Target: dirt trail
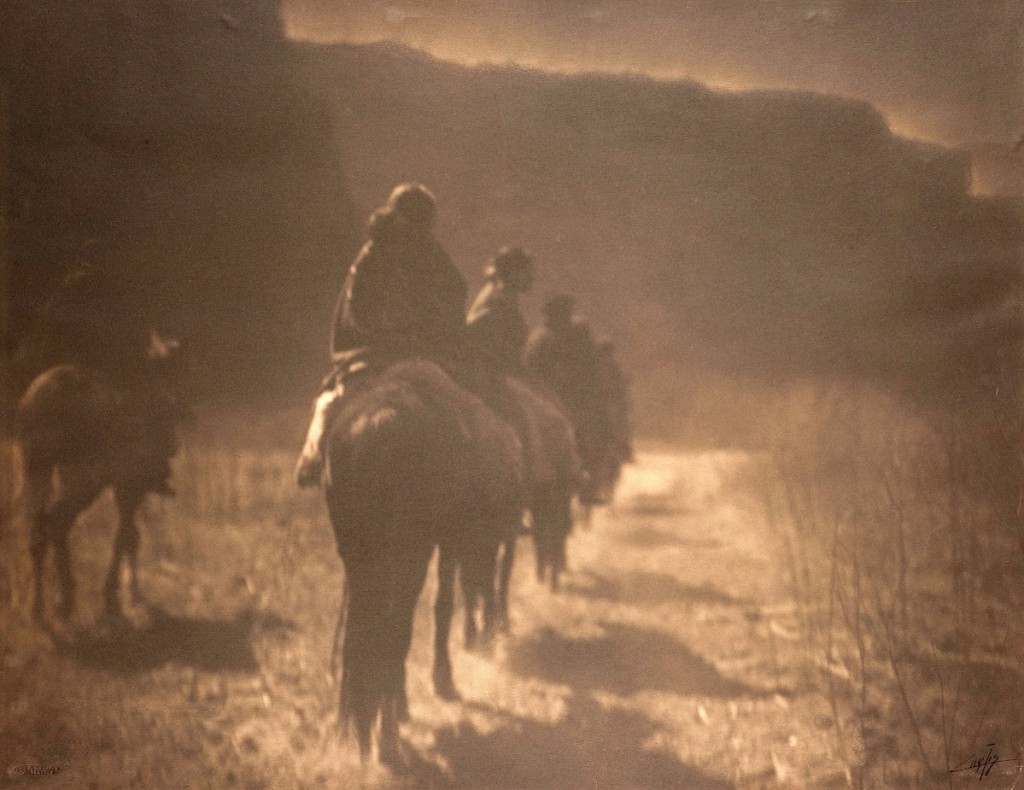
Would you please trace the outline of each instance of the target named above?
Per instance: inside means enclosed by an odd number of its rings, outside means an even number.
[[[446,704],[433,698],[429,683],[433,575],[420,603],[408,675],[412,721],[403,731],[411,752],[408,776],[360,768],[352,744],[339,739],[334,723],[336,694],[327,666],[342,574],[321,504],[315,496],[296,495],[289,485],[290,455],[194,452],[183,457],[178,476],[194,482],[177,500],[149,507],[143,528],[142,583],[149,604],[132,610],[130,626],[98,621],[99,586],[112,541],[109,500],[92,509],[74,534],[82,613],[75,624],[47,635],[24,617],[27,574],[22,528],[5,532],[0,690],[7,704],[0,718],[0,770],[26,763],[60,766],[60,775],[32,780],[32,787],[263,787],[431,786],[534,788],[846,786],[842,760],[856,755],[857,745],[839,743],[821,698],[795,667],[796,620],[782,583],[781,556],[768,536],[754,491],[756,461],[741,453],[644,453],[624,477],[616,507],[598,512],[589,530],[577,529],[569,544],[570,569],[561,592],[554,595],[533,580],[530,542],[521,540],[512,600],[512,632],[488,656],[462,652],[458,617],[453,632],[455,677],[464,701]],[[3,772],[0,783],[21,781]]]

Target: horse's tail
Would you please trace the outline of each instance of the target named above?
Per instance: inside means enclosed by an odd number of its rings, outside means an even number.
[[[384,613],[379,601],[374,601],[373,596],[367,595],[365,579],[359,578],[364,574],[352,573],[346,568],[346,619],[344,629],[343,651],[339,695],[339,720],[343,730],[347,732],[354,728],[357,737],[361,755],[367,756],[370,749],[372,732],[383,698],[383,689],[374,682],[375,674],[372,670],[372,663],[377,652],[374,623],[379,624]]]
[[[341,652],[342,636],[345,630],[348,608],[348,581],[346,576],[344,582],[342,596],[332,644],[329,662],[330,671],[332,675],[337,675],[340,684]]]
[[[401,576],[416,578],[418,574],[408,573],[402,562],[397,568],[388,562],[371,561],[360,567],[346,568],[347,614],[345,623],[339,696],[339,719],[344,731],[355,730],[361,755],[365,759],[369,756],[373,733],[379,717],[404,697],[404,663],[408,647],[407,641],[400,636],[407,629],[403,624],[406,619],[410,628],[414,601],[403,601],[403,588],[409,582]]]
[[[0,536],[4,532],[8,523],[12,520],[24,501],[26,493],[26,483],[25,464],[18,442],[7,439],[0,439]]]

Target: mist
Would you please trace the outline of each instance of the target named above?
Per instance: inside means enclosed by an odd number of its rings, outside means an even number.
[[[536,254],[540,275],[531,310],[551,291],[572,292],[598,332],[616,340],[634,380],[639,425],[644,432],[672,431],[702,376],[774,379],[827,375],[864,377],[932,396],[952,382],[958,394],[1010,386],[1020,332],[1019,300],[1021,216],[1017,200],[973,196],[971,153],[895,136],[881,111],[864,102],[806,92],[713,90],[696,82],[629,75],[555,75],[514,65],[462,66],[393,45],[310,44],[287,40],[276,7],[165,6],[136,17],[111,1],[88,12],[12,6],[7,62],[19,72],[12,93],[14,163],[12,181],[15,336],[25,333],[46,293],[91,239],[122,272],[154,320],[191,340],[207,390],[259,401],[262,393],[306,393],[320,375],[331,303],[370,212],[399,180],[420,179],[439,196],[439,236],[475,286],[484,262],[503,244],[521,244]],[[635,22],[654,24],[664,8]],[[245,322],[255,309],[268,320]]]

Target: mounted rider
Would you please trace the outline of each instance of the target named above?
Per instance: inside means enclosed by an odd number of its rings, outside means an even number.
[[[149,329],[138,308],[106,265],[97,260],[94,243],[83,247],[85,260],[80,261],[63,280],[43,308],[29,341],[28,360],[35,373],[66,364],[85,371],[96,380],[90,391],[99,401],[89,404],[51,404],[53,409],[93,407],[94,415],[88,434],[71,437],[49,436],[46,441],[65,442],[67,452],[83,452],[87,457],[104,448],[127,454],[151,492],[173,494],[169,484],[171,473],[170,461],[178,447],[174,422],[180,414],[180,405],[161,390],[155,379],[155,371],[177,353],[177,341],[164,341]],[[40,425],[37,434],[46,432],[46,425]]]
[[[544,304],[544,324],[531,334],[524,351],[524,365],[531,376],[549,389],[559,402],[574,428],[581,458],[587,471],[592,472],[598,465],[603,438],[607,432],[607,413],[602,396],[602,384],[595,345],[587,321],[574,313],[575,305],[573,298],[563,294],[556,294]]]
[[[317,485],[324,476],[323,440],[334,413],[351,389],[362,387],[395,362],[419,359],[435,363],[443,372],[442,376],[514,428],[525,450],[524,463],[535,474],[548,471],[539,449],[541,441],[522,402],[523,398],[506,376],[519,353],[513,349],[494,350],[484,339],[485,335],[503,345],[502,332],[493,322],[522,319],[512,295],[530,284],[528,277],[513,277],[514,284],[506,283],[501,275],[530,268],[526,253],[505,251],[492,261],[494,276],[467,329],[464,308],[467,292],[465,280],[431,231],[435,213],[434,197],[422,184],[402,184],[395,188],[386,205],[370,216],[369,239],[352,265],[336,306],[331,348],[335,368],[315,404],[313,416],[295,473],[299,486]]]
[[[488,402],[514,425],[524,445],[535,485],[569,479],[575,487],[583,486],[583,474],[571,426],[557,404],[530,375],[522,361],[529,330],[519,304],[519,297],[531,289],[535,272],[533,258],[519,247],[503,247],[483,269],[487,280],[466,317],[466,335],[470,344],[482,357],[492,382]]]
[[[346,393],[396,361],[421,357],[446,366],[461,354],[465,302],[468,290],[466,281],[431,231],[436,213],[435,198],[424,185],[408,182],[395,187],[386,204],[370,215],[368,239],[352,264],[338,298],[332,323],[331,356],[334,368],[314,406],[314,414],[295,473],[299,486],[318,485],[324,470],[323,439],[335,405]]]
[[[461,338],[467,290],[465,279],[432,233],[436,209],[434,197],[422,184],[411,183],[398,185],[390,195],[387,205],[374,212],[369,221],[369,238],[351,266],[336,306],[332,332],[331,353],[336,372],[342,381],[364,370],[377,370],[396,360],[416,356],[443,359],[455,354]]]
[[[503,247],[487,265],[484,271],[487,281],[472,305],[466,319],[466,331],[469,342],[486,356],[495,368],[509,375],[521,376],[524,372],[521,361],[522,353],[530,331],[519,307],[519,296],[531,289],[534,277],[534,261],[521,247]]]

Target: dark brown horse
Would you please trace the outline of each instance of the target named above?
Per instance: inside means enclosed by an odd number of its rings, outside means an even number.
[[[414,611],[435,546],[463,568],[464,579],[493,579],[494,554],[502,524],[518,521],[524,504],[521,449],[513,430],[475,399],[462,392],[429,363],[403,363],[391,368],[365,387],[348,395],[330,429],[327,445],[328,470],[326,496],[338,548],[346,573],[346,613],[342,651],[341,716],[346,725],[354,725],[363,759],[370,755],[375,726],[380,723],[379,754],[382,763],[400,763],[398,722],[406,717],[405,664],[411,641]],[[454,695],[447,641],[452,595],[438,598],[438,632],[446,634],[442,644],[436,642],[435,685],[448,696]]]
[[[537,578],[541,582],[548,581],[554,591],[558,588],[560,574],[566,569],[566,544],[573,525],[572,502],[585,482],[581,459],[578,454],[573,427],[556,400],[549,400],[544,389],[537,391],[525,385],[518,385],[538,423],[539,433],[543,438],[543,450],[547,461],[544,474],[532,480],[529,492],[529,505],[532,517],[532,535],[535,546]],[[499,563],[497,614],[499,625],[508,630],[508,595],[516,544],[513,538],[504,542]]]
[[[503,518],[467,551],[457,552],[442,544],[438,564],[439,585],[435,607],[435,652],[434,691],[443,698],[458,699],[447,656],[456,574],[458,570],[464,601],[465,647],[471,649],[488,644],[498,631],[509,631],[509,591],[518,538],[523,534],[522,520],[512,514],[503,514]],[[572,526],[572,501],[580,486],[582,473],[571,425],[556,405],[518,380],[509,380],[508,385],[524,411],[530,415],[540,446],[536,449],[540,456],[525,464],[527,483],[527,503],[532,514],[532,533],[536,547],[538,580],[544,581],[549,571],[552,588],[557,589],[559,575],[565,567],[566,541]]]
[[[75,587],[69,550],[69,533],[76,519],[107,487],[112,486],[120,518],[112,562],[104,584],[105,608],[111,614],[120,613],[119,586],[122,563],[127,558],[132,596],[140,598],[136,570],[139,535],[134,513],[148,492],[169,493],[170,460],[177,448],[175,426],[182,409],[171,388],[179,369],[177,341],[154,341],[151,375],[143,392],[127,392],[96,371],[73,365],[56,366],[39,375],[30,385],[17,406],[14,432],[21,447],[25,473],[25,492],[34,575],[33,615],[40,620],[44,613],[43,579],[47,550],[53,545],[61,592],[58,616],[67,617],[74,611]]]

